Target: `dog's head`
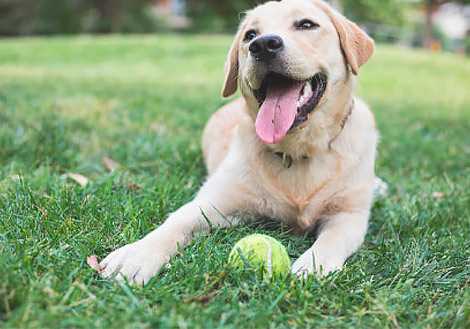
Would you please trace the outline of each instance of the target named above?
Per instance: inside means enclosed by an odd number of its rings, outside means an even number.
[[[308,125],[310,114],[316,109],[335,97],[341,86],[345,86],[351,75],[358,73],[359,67],[365,63],[373,53],[374,43],[358,26],[337,12],[321,0],[285,0],[268,2],[248,12],[239,29],[229,53],[226,65],[226,76],[222,93],[225,98],[234,94],[239,86],[256,120],[256,130],[259,137],[265,144],[278,144],[291,132]]]

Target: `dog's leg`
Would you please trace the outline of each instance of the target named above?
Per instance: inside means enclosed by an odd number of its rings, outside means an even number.
[[[294,264],[292,268],[292,272],[300,277],[304,277],[316,273],[320,275],[325,275],[331,272],[342,269],[343,265],[347,258],[353,254],[362,245],[367,229],[368,223],[369,211],[364,212],[350,213],[339,213],[326,220],[320,229],[318,238],[311,248],[306,251]]]
[[[143,285],[147,283],[170,259],[177,251],[178,247],[183,247],[189,243],[195,233],[207,231],[212,227],[226,227],[235,224],[231,219],[225,217],[240,209],[241,203],[240,192],[227,175],[219,171],[206,182],[196,198],[169,216],[165,223],[142,239],[118,249],[107,256],[100,264],[102,277],[109,278],[115,276],[119,280],[127,279],[131,283]]]

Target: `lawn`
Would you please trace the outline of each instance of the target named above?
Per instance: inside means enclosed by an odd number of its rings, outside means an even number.
[[[261,281],[248,274],[239,275],[227,268],[226,259],[233,243],[252,232],[266,233],[282,240],[294,260],[313,242],[311,237],[290,236],[287,229],[269,224],[215,231],[210,235],[200,236],[144,289],[101,280],[84,262],[89,254],[103,256],[118,246],[134,241],[160,224],[166,216],[192,198],[206,175],[199,146],[202,129],[209,115],[225,102],[219,96],[224,58],[231,38],[223,36],[92,37],[0,40],[0,328],[150,328],[470,328],[470,60],[459,56],[436,54],[382,46],[361,73],[359,91],[375,112],[382,136],[376,172],[390,184],[390,195],[374,205],[366,242],[341,273],[301,283],[294,279],[271,282]],[[82,187],[65,175],[76,172],[89,178],[88,186]],[[107,156],[121,165],[110,173],[101,162]]]

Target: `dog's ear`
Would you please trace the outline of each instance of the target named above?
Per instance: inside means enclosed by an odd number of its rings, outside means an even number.
[[[239,62],[239,48],[243,30],[245,24],[241,23],[237,33],[231,46],[225,63],[225,77],[223,87],[221,93],[223,97],[229,97],[234,94],[237,90],[238,86]]]
[[[360,67],[367,62],[374,52],[375,47],[374,42],[358,25],[351,21],[322,1],[320,0],[319,1],[315,1],[326,13],[332,21],[336,29],[340,39],[341,47],[347,62],[351,68],[353,74],[357,75]]]

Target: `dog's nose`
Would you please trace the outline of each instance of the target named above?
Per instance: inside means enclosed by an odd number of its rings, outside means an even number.
[[[268,60],[274,58],[279,52],[283,50],[284,46],[284,42],[283,42],[282,38],[276,35],[264,35],[266,36],[261,36],[252,41],[249,47],[250,53],[254,56],[256,60]]]

